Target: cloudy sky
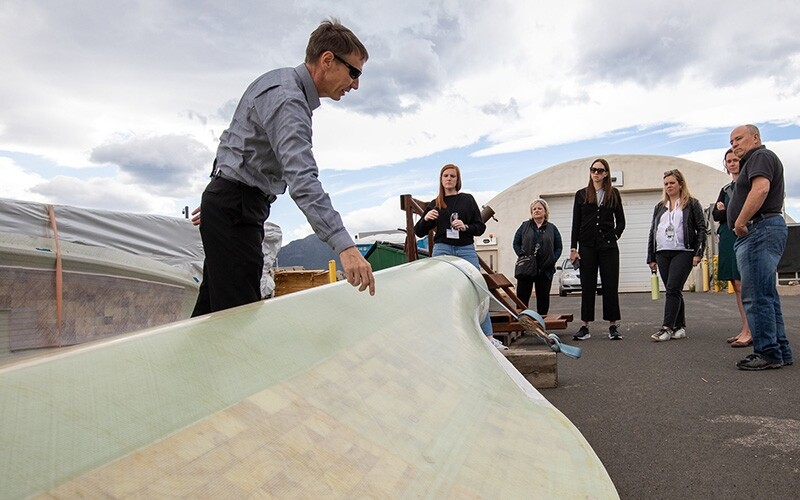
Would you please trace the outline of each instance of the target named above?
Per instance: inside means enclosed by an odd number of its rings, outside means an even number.
[[[314,149],[323,182],[351,232],[402,227],[399,194],[433,197],[440,166],[453,162],[463,167],[464,188],[482,202],[537,170],[571,159],[617,153],[676,155],[720,168],[731,128],[742,123],[757,123],[767,146],[778,153],[786,167],[787,211],[800,221],[800,79],[800,10],[789,0],[758,2],[735,0],[648,2],[629,0],[551,2],[522,0],[258,1],[81,0],[76,2],[4,0],[0,10],[0,172],[0,197],[135,212],[181,216],[183,206],[196,207],[208,177],[217,142],[246,86],[264,71],[301,63],[309,34],[324,17],[337,16],[362,39],[370,53],[359,88],[337,103],[326,99],[314,115]],[[302,215],[285,195],[274,206],[270,219],[283,227],[284,243],[311,233]]]

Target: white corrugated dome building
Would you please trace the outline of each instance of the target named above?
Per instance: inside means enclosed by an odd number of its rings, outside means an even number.
[[[722,156],[719,170],[703,164],[675,157],[648,155],[607,155],[602,157],[608,161],[611,169],[613,184],[620,191],[626,216],[626,228],[619,241],[620,253],[620,292],[650,291],[650,270],[646,263],[646,249],[649,229],[654,206],[663,197],[663,172],[677,168],[685,176],[690,192],[706,208],[715,202],[722,186],[730,182],[730,178],[722,169]],[[484,236],[476,239],[476,245],[483,260],[513,281],[513,270],[516,259],[512,246],[514,234],[522,222],[530,218],[530,203],[538,197],[546,200],[550,208],[550,220],[561,232],[564,248],[559,263],[569,255],[572,212],[575,192],[588,184],[590,163],[598,157],[588,157],[555,165],[527,177],[497,195],[486,204],[494,210],[496,220],[489,220]],[[557,292],[557,278],[550,293]]]

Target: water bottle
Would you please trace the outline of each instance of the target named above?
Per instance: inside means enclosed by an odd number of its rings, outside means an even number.
[[[658,300],[660,295],[659,282],[656,270],[652,270],[651,277],[651,296],[652,300]]]

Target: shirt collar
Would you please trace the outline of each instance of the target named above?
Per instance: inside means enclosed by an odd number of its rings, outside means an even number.
[[[754,152],[761,149],[766,149],[766,146],[762,144],[762,145],[752,149],[745,154],[740,160],[740,163],[744,164]]]
[[[300,78],[300,82],[307,100],[311,112],[320,106],[320,98],[317,89],[305,63],[302,63],[295,68],[295,71]]]

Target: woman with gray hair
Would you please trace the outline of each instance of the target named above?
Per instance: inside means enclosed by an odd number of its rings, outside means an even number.
[[[517,275],[517,295],[527,306],[534,286],[536,293],[536,311],[543,316],[549,312],[550,299],[549,295],[555,270],[555,265],[562,252],[562,241],[560,233],[554,224],[549,222],[550,213],[548,203],[540,198],[531,203],[530,208],[531,218],[521,224],[514,236],[513,245],[514,250],[518,257],[526,255],[536,255],[537,266],[536,275]]]

